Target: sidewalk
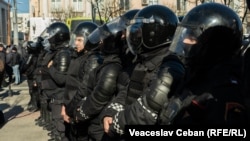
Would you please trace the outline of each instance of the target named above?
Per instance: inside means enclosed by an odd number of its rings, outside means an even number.
[[[29,102],[30,98],[28,91],[27,81],[25,79],[22,83],[16,86],[11,85],[12,92],[13,96],[11,97],[8,95],[9,89],[8,87],[4,87],[0,92],[0,111],[1,109],[4,113],[5,119],[5,124],[1,126],[0,127],[0,140],[5,141],[23,141],[27,140],[34,141],[46,141],[51,138],[47,135],[48,131],[42,129],[44,128],[37,126],[36,127],[34,120],[40,115],[39,111],[32,113],[31,113],[25,109],[27,109],[27,103]]]

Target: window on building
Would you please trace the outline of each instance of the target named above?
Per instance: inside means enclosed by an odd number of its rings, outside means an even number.
[[[83,11],[83,0],[73,0],[73,10],[76,11]]]
[[[180,12],[185,12],[186,10],[186,5],[187,1],[185,0],[177,0],[177,10]]]
[[[180,11],[181,11],[181,1],[183,0],[177,0],[177,10]]]
[[[61,6],[61,0],[51,0],[51,11],[53,11],[61,9],[62,4]]]
[[[124,11],[129,10],[129,0],[120,0],[120,7],[124,9],[122,10],[126,10]]]
[[[149,5],[154,5],[159,4],[158,0],[149,0]]]

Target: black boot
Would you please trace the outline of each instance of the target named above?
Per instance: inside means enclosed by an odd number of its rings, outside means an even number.
[[[57,132],[59,131],[55,132],[54,136],[50,139],[48,140],[51,141],[69,141],[67,137],[66,137],[64,132]]]
[[[45,112],[46,114],[46,109],[44,108],[47,108],[46,103],[42,103],[44,104],[41,104],[40,114],[41,118],[42,119],[37,122],[36,121],[36,125],[40,126],[41,127],[45,125],[46,124],[45,117],[46,119]]]
[[[40,116],[36,119],[35,120],[36,123],[42,120],[42,117]]]
[[[4,114],[0,109],[0,126],[5,123],[5,119]]]
[[[30,105],[32,105],[28,107],[28,111],[30,112],[34,112],[38,110],[37,97],[36,91],[32,90],[32,92],[30,96],[31,96]]]
[[[45,130],[51,131],[54,127],[54,125],[52,121],[52,115],[51,111],[48,111],[47,109],[46,114],[46,119],[45,117],[46,125],[42,128]]]

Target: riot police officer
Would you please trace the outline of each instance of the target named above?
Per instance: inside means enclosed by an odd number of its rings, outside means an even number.
[[[92,22],[83,22],[79,24],[73,32],[71,36],[70,42],[70,46],[72,50],[71,61],[70,66],[71,66],[67,74],[68,80],[66,83],[66,87],[65,96],[64,100],[65,100],[64,104],[67,105],[69,102],[74,96],[76,92],[75,92],[80,84],[78,77],[79,73],[80,63],[85,61],[85,60],[87,56],[87,51],[84,47],[84,42],[86,42],[86,39],[91,32],[95,30],[98,26],[98,25]],[[75,91],[73,92],[68,92],[70,91]]]
[[[184,62],[187,68],[187,76],[184,81],[182,89],[178,90],[180,95],[174,98],[168,102],[167,110],[163,110],[164,119],[166,124],[170,123],[177,124],[201,124],[205,125],[212,124],[246,124],[246,115],[242,92],[241,67],[239,51],[240,51],[242,40],[242,24],[238,15],[231,9],[222,4],[214,3],[206,3],[193,8],[186,15],[178,26],[170,50],[171,51],[183,57],[184,57]],[[174,111],[177,115],[175,118],[169,117],[169,113]],[[179,108],[170,108],[174,105]],[[177,111],[181,109],[181,113]]]
[[[28,110],[32,112],[37,111],[40,106],[39,98],[39,94],[38,87],[37,88],[35,77],[36,79],[36,71],[38,60],[38,56],[42,49],[43,48],[41,44],[34,43],[33,41],[29,41],[28,43],[27,41],[26,51],[27,49],[28,56],[26,60],[24,60],[23,66],[21,72],[25,73],[27,77],[27,82],[28,84],[30,97],[31,97],[29,102],[28,105]]]
[[[76,27],[71,36],[70,42],[70,46],[72,50],[70,66],[69,67],[66,78],[67,79],[65,88],[63,108],[62,109],[62,114],[66,122],[69,123],[67,127],[69,127],[69,135],[68,135],[70,140],[73,141],[78,141],[86,139],[86,136],[84,136],[84,128],[75,124],[70,122],[70,116],[72,119],[73,115],[72,113],[67,113],[66,111],[70,102],[75,95],[76,95],[78,88],[81,84],[79,76],[79,72],[81,65],[81,63],[85,62],[86,59],[88,55],[86,48],[85,50],[84,42],[86,42],[88,35],[98,27],[95,23],[91,22],[82,22]]]
[[[65,128],[63,119],[61,115],[61,111],[65,89],[66,75],[69,67],[71,56],[68,46],[70,38],[70,33],[68,28],[65,23],[58,22],[54,22],[42,33],[41,37],[45,40],[42,42],[44,47],[49,47],[50,52],[48,52],[44,60],[43,65],[44,63],[42,78],[42,85],[43,93],[44,99],[49,99],[49,105],[53,122],[52,122],[55,128],[53,136],[55,140],[65,140]]]
[[[246,48],[242,48],[244,49],[243,52],[243,75],[244,81],[245,97],[245,101],[248,113],[248,123],[250,123],[250,90],[249,86],[250,82],[250,77],[249,73],[250,69],[250,54],[249,37],[249,32],[248,34],[248,38],[247,36],[248,40],[247,38],[248,46]],[[246,0],[247,4],[248,11],[250,8],[250,1],[248,0]]]
[[[137,56],[134,68],[126,74],[121,77],[120,87],[117,96],[105,110],[101,119],[103,119],[104,131],[110,135],[123,135],[124,133],[125,125],[149,124],[153,125],[157,123],[157,116],[164,102],[171,96],[170,88],[172,92],[177,86],[178,82],[183,76],[185,71],[184,67],[180,61],[179,58],[173,55],[168,55],[168,49],[178,23],[178,19],[174,12],[165,6],[159,5],[152,5],[142,9],[137,13],[132,21],[130,26],[127,27],[127,43],[130,51]]]
[[[36,68],[34,74],[34,83],[33,85],[37,87],[38,94],[38,98],[40,106],[40,115],[36,120],[35,118],[36,125],[42,126],[46,126],[50,125],[46,117],[47,117],[46,113],[47,105],[42,96],[42,89],[41,85],[42,69],[43,65],[42,64],[45,56],[48,51],[49,50],[45,50],[47,49],[43,47],[42,43],[43,39],[40,37],[39,37],[33,42],[29,42],[29,46],[34,47],[36,47],[41,48],[41,49],[38,55],[37,60]]]
[[[90,75],[89,79],[88,90],[86,94],[86,100],[82,101],[76,113],[76,119],[82,122],[86,121],[91,120],[88,130],[89,136],[91,140],[100,140],[103,138],[104,132],[102,127],[99,122],[99,115],[104,107],[107,105],[115,94],[117,87],[117,83],[118,77],[123,67],[121,57],[123,54],[124,40],[125,40],[124,36],[124,32],[130,19],[128,19],[130,14],[134,14],[139,10],[132,10],[106,24],[103,25],[91,33],[89,37],[88,36],[88,41],[92,43],[96,43],[102,41],[102,44],[100,50],[103,55],[103,61],[102,65],[98,66]]]
[[[80,63],[79,70],[77,74],[80,83],[77,87],[77,90],[74,96],[70,98],[71,99],[71,100],[67,102],[67,105],[65,105],[65,110],[68,117],[65,122],[69,122],[72,126],[74,131],[72,139],[81,140],[88,140],[88,128],[89,122],[75,122],[74,118],[75,116],[75,112],[77,108],[80,101],[85,98],[87,93],[86,92],[88,88],[87,88],[89,81],[89,77],[92,71],[100,65],[102,64],[103,60],[103,56],[101,52],[99,46],[102,44],[99,42],[95,43],[91,43],[87,41],[87,37],[89,33],[87,34],[85,30],[84,31],[84,40],[83,44],[84,46],[84,50],[87,52],[81,57],[84,57]],[[88,31],[92,31],[94,29],[90,28],[92,29]],[[68,99],[69,99],[69,98],[65,98]]]

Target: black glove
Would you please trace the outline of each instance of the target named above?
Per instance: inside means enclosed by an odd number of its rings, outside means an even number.
[[[215,102],[215,100],[213,96],[211,95],[213,94],[208,93],[204,93],[204,94],[197,96],[193,99],[190,105],[187,109],[188,113],[192,116],[192,118],[199,120],[197,119],[203,119],[203,116],[206,116],[207,111],[210,104]]]
[[[174,99],[170,99],[170,101],[165,103],[162,110],[161,111],[159,117],[159,124],[168,125],[172,123],[170,122],[172,122],[174,118],[181,109],[182,107],[182,101],[178,98],[172,98]]]
[[[78,122],[73,118],[69,118],[69,124],[74,125]]]
[[[197,96],[192,100],[192,104],[197,106],[202,109],[206,108],[208,101],[214,98],[212,95],[213,94],[207,93],[205,93],[199,96]]]
[[[81,113],[80,112],[80,111],[82,107],[82,106],[86,100],[87,99],[82,99],[82,100],[78,102],[74,110],[73,116],[75,120],[77,123],[81,121],[82,123],[83,119],[84,121],[86,117],[82,117]]]
[[[164,104],[159,116],[159,124],[163,124],[166,125],[171,124],[178,113],[183,109],[187,107],[188,107],[189,111],[191,106],[191,111],[198,111],[193,109],[196,109],[197,107],[200,109],[205,108],[208,100],[213,99],[213,96],[209,93],[205,93],[199,96],[192,95],[192,94],[187,91],[181,95],[177,97],[174,97]],[[198,113],[200,112],[195,112]]]

